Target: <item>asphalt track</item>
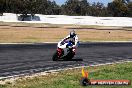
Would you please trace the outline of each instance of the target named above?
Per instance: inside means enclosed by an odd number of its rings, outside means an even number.
[[[98,64],[109,63],[124,60],[132,60],[132,43],[83,43],[81,44],[80,44],[79,48],[78,48],[76,56],[74,57],[72,61],[52,61],[52,56],[56,49],[56,44],[21,44],[17,45],[13,44],[13,45],[8,44],[0,45],[0,77],[8,77],[16,75],[23,75],[36,73],[51,70],[60,69],[68,67],[72,67],[86,65],[94,65]]]

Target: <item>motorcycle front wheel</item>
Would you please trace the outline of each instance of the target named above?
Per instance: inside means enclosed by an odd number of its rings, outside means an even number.
[[[53,61],[57,61],[59,58],[58,59],[58,54],[59,53],[55,52],[52,58]]]

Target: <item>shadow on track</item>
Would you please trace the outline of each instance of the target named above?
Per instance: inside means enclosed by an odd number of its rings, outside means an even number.
[[[77,59],[72,59],[68,60],[62,59],[56,60],[59,61],[83,61],[83,59],[79,59],[81,58]]]

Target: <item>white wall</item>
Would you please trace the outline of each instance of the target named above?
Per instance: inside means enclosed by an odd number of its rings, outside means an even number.
[[[45,15],[37,14],[35,15],[40,17],[40,21],[25,21],[23,22],[32,23],[44,23],[59,24],[72,24],[87,25],[94,25],[109,26],[132,26],[132,18],[126,17],[100,17],[84,16],[74,16],[58,15]],[[21,22],[19,21],[18,21],[17,16],[16,14],[8,13],[4,13],[4,16],[0,16],[0,21],[9,22]]]

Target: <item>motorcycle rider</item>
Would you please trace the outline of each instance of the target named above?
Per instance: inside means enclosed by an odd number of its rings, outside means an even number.
[[[69,35],[61,41],[58,43],[58,47],[63,49],[64,48],[68,48],[69,45],[67,45],[65,46],[66,41],[67,42],[71,42],[73,46],[71,46],[75,48],[78,47],[78,37],[74,30],[72,31],[71,31]]]
[[[79,44],[78,39],[78,37],[74,30],[70,32],[70,34],[60,41],[57,46],[57,50],[58,56],[56,57],[60,58],[62,56],[63,57],[67,55],[67,54],[72,53],[72,54],[73,55],[68,58],[71,58],[75,55],[76,49],[77,48]],[[56,54],[55,55],[53,59],[54,60],[55,60]],[[70,55],[71,55],[71,54],[70,54]]]
[[[71,60],[74,56],[76,53],[76,48],[77,48],[79,44],[78,39],[78,37],[74,30],[72,31],[71,31],[69,35],[58,43],[56,52],[54,54],[52,58],[53,61],[56,61],[60,59],[67,60]]]

